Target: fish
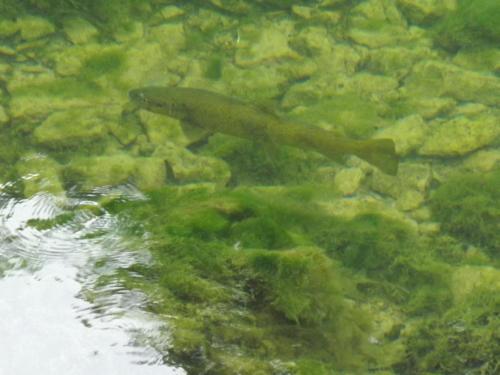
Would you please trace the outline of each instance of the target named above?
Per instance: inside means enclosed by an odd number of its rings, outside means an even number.
[[[138,108],[165,115],[181,120],[184,129],[191,133],[198,133],[198,139],[205,139],[215,133],[221,133],[254,141],[268,142],[274,145],[285,145],[318,152],[328,158],[335,160],[345,155],[355,155],[389,175],[396,175],[398,170],[399,158],[395,150],[395,142],[391,139],[387,138],[360,140],[337,136],[334,132],[314,126],[298,123],[283,119],[273,112],[228,96],[202,89],[183,87],[170,87],[151,86],[129,90],[129,101]]]

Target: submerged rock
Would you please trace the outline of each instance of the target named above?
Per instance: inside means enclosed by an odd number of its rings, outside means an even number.
[[[113,186],[133,182],[138,188],[146,191],[159,188],[165,185],[166,181],[166,173],[163,159],[153,158],[137,158],[124,153],[115,153],[117,154],[75,158],[64,168],[64,173],[65,183],[70,186],[76,185],[83,191],[90,191],[98,187],[107,186]]]
[[[423,144],[426,135],[428,131],[428,127],[420,115],[411,115],[397,121],[394,125],[383,129],[377,133],[377,138],[389,138],[394,140],[396,147],[396,152],[402,156],[407,155],[419,148]]]
[[[196,155],[184,148],[170,143],[157,147],[152,157],[161,159],[165,161],[171,169],[174,178],[176,182],[186,183],[195,182],[214,182],[221,186],[226,185],[231,175],[229,167],[224,161],[213,157]]]
[[[427,24],[447,14],[456,9],[457,4],[457,0],[396,0],[396,4],[409,21],[419,24]]]
[[[336,189],[337,189],[344,195],[351,195],[355,193],[359,188],[365,175],[362,169],[358,168],[349,168],[347,169],[343,169],[336,173],[334,181]]]
[[[79,146],[83,144],[90,144],[98,140],[102,140],[107,137],[109,122],[99,116],[99,112],[93,111],[68,110],[66,111],[56,112],[51,115],[36,128],[33,134],[35,142],[49,148],[55,149],[60,148]]]
[[[492,171],[496,169],[500,169],[500,149],[494,149],[490,150],[482,150],[472,154],[465,160],[463,164],[466,169],[475,172],[488,172]]]
[[[464,116],[460,116],[444,121],[435,121],[430,124],[430,129],[428,137],[422,146],[417,152],[422,155],[441,156],[461,156],[485,146],[489,145],[495,142],[500,135],[500,127],[498,126],[499,116],[492,113],[485,113],[471,119]]]
[[[51,22],[44,18],[37,16],[24,16],[17,19],[17,25],[19,29],[21,34],[21,38],[25,40],[32,40],[47,36],[55,32],[55,26]]]
[[[72,43],[77,44],[85,44],[94,40],[98,36],[99,32],[97,28],[92,24],[88,21],[83,18],[76,17],[63,20],[63,30],[67,37]]]
[[[299,55],[289,47],[289,38],[295,25],[289,21],[282,21],[277,23],[269,23],[264,25],[260,25],[245,26],[239,30],[241,38],[240,45],[235,54],[235,63],[240,66],[244,67],[253,66],[268,62],[275,62],[281,59],[297,59]]]
[[[478,73],[473,71],[463,69],[443,61],[433,60],[426,60],[416,64],[413,69],[411,74],[405,81],[405,85],[403,91],[409,95],[424,97],[431,93],[435,96],[448,96],[460,101],[469,101],[481,103],[488,105],[500,105],[500,79],[492,75]]]

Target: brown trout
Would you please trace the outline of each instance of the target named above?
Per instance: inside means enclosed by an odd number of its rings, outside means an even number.
[[[174,87],[146,87],[129,91],[129,96],[132,102],[140,108],[179,119],[185,124],[203,132],[205,137],[215,133],[222,133],[247,139],[297,147],[303,149],[316,151],[327,157],[334,159],[344,155],[354,155],[377,167],[382,171],[393,176],[397,173],[399,159],[395,152],[395,146],[392,139],[356,140],[335,136],[333,132],[316,127],[299,124],[280,119],[277,115],[247,103],[219,94],[201,89]]]

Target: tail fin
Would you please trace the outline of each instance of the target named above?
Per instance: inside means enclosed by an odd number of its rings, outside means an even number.
[[[360,142],[357,151],[355,155],[375,166],[385,173],[392,175],[396,175],[398,170],[399,158],[395,151],[395,145],[393,139],[373,139]]]

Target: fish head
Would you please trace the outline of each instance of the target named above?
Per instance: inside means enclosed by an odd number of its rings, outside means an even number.
[[[132,103],[136,104],[139,108],[148,110],[152,112],[168,115],[168,116],[180,119],[184,119],[188,113],[184,96],[179,94],[175,88],[163,87],[143,87],[145,88],[140,88],[129,91],[129,98]]]

